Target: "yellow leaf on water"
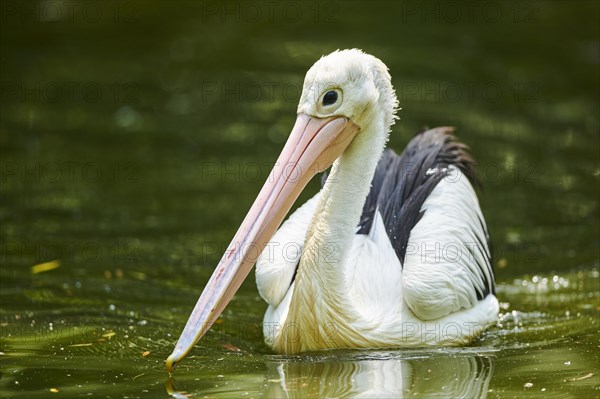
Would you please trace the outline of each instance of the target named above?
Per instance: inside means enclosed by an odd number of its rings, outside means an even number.
[[[572,378],[571,381],[579,381],[590,378],[594,375],[593,373],[589,373],[585,375],[580,377]]]
[[[43,263],[32,266],[32,273],[34,274],[38,274],[38,273],[50,271],[59,267],[61,263],[57,260],[47,262]]]
[[[142,353],[142,357],[145,357],[149,355],[150,353],[150,351],[145,351]]]
[[[231,344],[225,343],[221,345],[224,348],[231,351],[235,351],[236,352],[241,351],[241,349]]]
[[[115,335],[117,334],[114,332],[109,332],[107,333],[102,335],[102,337],[107,338],[111,338]]]
[[[50,390],[49,388],[50,392],[57,393],[59,392],[59,389],[55,388],[50,388]]]

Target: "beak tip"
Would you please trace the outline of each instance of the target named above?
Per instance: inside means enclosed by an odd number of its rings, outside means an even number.
[[[177,362],[177,360],[173,353],[167,358],[165,367],[167,372],[170,374],[172,373]]]

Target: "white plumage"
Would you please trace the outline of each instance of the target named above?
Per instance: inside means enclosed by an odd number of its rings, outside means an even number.
[[[411,250],[407,252],[404,265],[404,276],[403,283],[405,300],[416,316],[424,320],[433,320],[461,310],[474,307],[478,302],[475,288],[484,289],[484,282],[479,275],[479,264],[485,264],[484,255],[480,250],[484,250],[489,255],[488,247],[481,248],[480,242],[486,243],[486,234],[478,220],[483,220],[476,194],[467,178],[455,166],[450,166],[450,174],[439,183],[422,206],[424,213],[423,217],[411,232],[410,238]],[[488,274],[488,280],[493,278]]]
[[[301,256],[308,228],[318,202],[320,192],[299,208],[286,220],[275,234],[261,254],[257,262],[256,275],[257,288],[262,298],[270,305],[276,307],[281,302],[288,291],[297,265]]]
[[[356,51],[343,51],[323,58],[308,72],[304,90],[311,93],[313,87],[323,86],[325,79],[338,82],[337,86],[345,87],[344,78],[355,84],[357,80],[376,93],[362,94],[363,98],[376,98],[377,106],[361,118],[351,113],[363,130],[334,164],[332,173],[322,191],[293,213],[273,237],[267,248],[281,248],[292,242],[303,251],[299,256],[284,258],[282,251],[264,252],[257,263],[256,280],[260,294],[269,306],[264,318],[265,341],[277,352],[289,353],[330,348],[359,348],[466,344],[497,319],[498,303],[494,295],[487,295],[483,300],[477,299],[477,291],[483,292],[486,281],[493,281],[492,271],[485,267],[483,280],[479,266],[486,264],[485,256],[489,256],[486,231],[476,195],[467,177],[455,166],[449,164],[447,175],[434,189],[422,205],[423,216],[411,231],[403,266],[386,232],[381,215],[377,210],[370,234],[354,234],[376,165],[387,137],[388,126],[392,123],[396,100],[391,89],[382,89],[387,72],[379,63]],[[374,63],[369,67],[364,67],[370,76],[376,69],[374,81],[343,70],[347,64],[350,70],[366,61]],[[303,95],[299,107],[299,112],[311,107],[313,103]]]
[[[453,166],[448,178],[439,183],[423,205],[424,215],[411,232],[406,259],[402,268],[383,226],[381,215],[377,212],[373,228],[368,235],[354,235],[347,259],[341,264],[339,292],[345,292],[344,306],[336,306],[329,297],[327,287],[319,286],[321,292],[316,292],[313,301],[308,300],[295,311],[320,315],[337,314],[338,317],[312,320],[301,326],[288,319],[295,284],[290,284],[297,264],[293,262],[294,258],[282,259],[282,252],[263,253],[256,265],[256,280],[260,295],[269,305],[263,321],[265,341],[277,352],[289,352],[288,346],[300,347],[302,351],[334,348],[405,347],[466,344],[497,320],[499,306],[496,297],[490,294],[482,301],[477,300],[472,284],[482,284],[473,268],[478,266],[467,246],[480,248],[477,239],[471,236],[472,230],[486,237],[476,216],[483,218],[474,190],[466,177]],[[280,228],[268,247],[279,248],[290,242],[303,243],[319,197],[319,193],[296,211]],[[273,301],[272,287],[277,287],[279,301]],[[344,326],[339,323],[344,321],[349,323]]]

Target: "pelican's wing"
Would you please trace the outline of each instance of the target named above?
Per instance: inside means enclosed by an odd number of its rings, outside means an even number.
[[[321,191],[295,211],[281,226],[271,239],[256,262],[256,281],[259,294],[269,304],[276,307],[281,302],[293,281],[303,248],[308,228],[318,203]]]
[[[386,150],[378,165],[359,225],[359,233],[369,234],[377,211],[381,214],[388,236],[403,266],[403,296],[413,312],[422,319],[434,319],[464,308],[470,308],[479,300],[494,292],[494,275],[490,257],[488,232],[472,185],[474,161],[468,152],[468,147],[456,140],[452,134],[453,128],[438,128],[419,133],[411,141],[400,157],[391,150]]]

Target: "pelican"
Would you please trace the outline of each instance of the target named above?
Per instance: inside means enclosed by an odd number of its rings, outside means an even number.
[[[318,60],[306,74],[294,127],[272,171],[198,300],[166,366],[170,372],[215,322],[255,264],[258,291],[268,305],[263,324],[264,340],[275,352],[287,354],[338,348],[373,348],[465,345],[498,319],[498,307],[486,225],[470,178],[474,163],[465,145],[457,141],[451,128],[444,127],[423,131],[414,137],[400,156],[385,147],[391,127],[395,123],[398,103],[387,67],[381,60],[358,49],[336,51]],[[312,177],[332,166],[318,193],[299,208],[282,224],[294,202]]]

